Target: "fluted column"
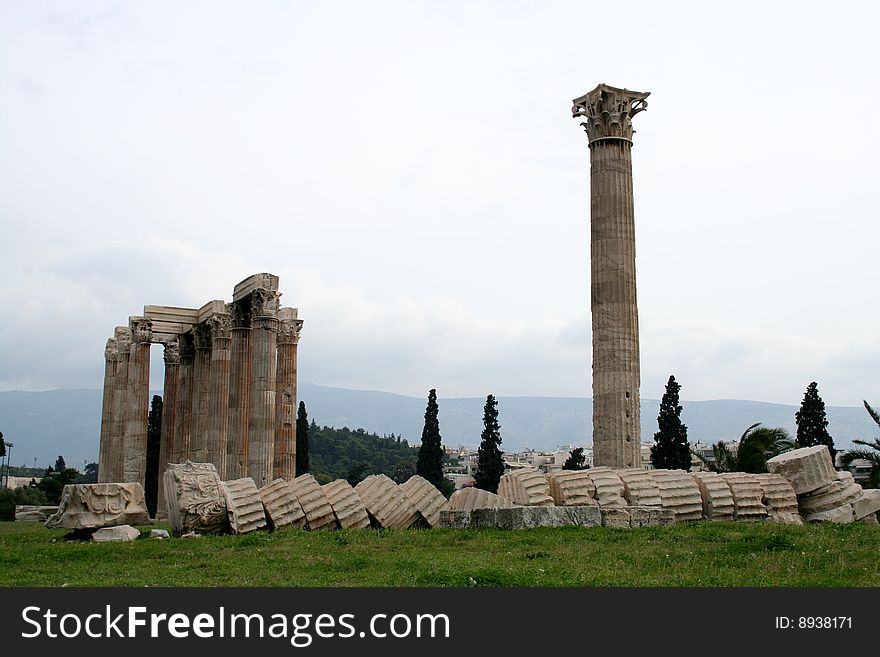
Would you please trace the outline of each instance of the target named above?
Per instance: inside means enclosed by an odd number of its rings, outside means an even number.
[[[107,340],[105,351],[105,371],[102,404],[102,412],[99,444],[98,481],[102,483],[110,481],[107,477],[110,470],[111,436],[113,419],[112,414],[116,372],[119,361],[119,354],[114,337]]]
[[[297,346],[302,325],[302,321],[296,318],[297,310],[293,308],[282,308],[279,312],[279,326],[277,340],[276,421],[273,466],[273,477],[290,481],[295,477],[296,449],[295,419],[297,380]]]
[[[227,445],[226,472],[220,475],[225,480],[234,480],[248,475],[248,427],[250,380],[251,369],[249,355],[250,343],[251,301],[249,297],[228,305],[232,321],[231,336],[229,387],[227,422]]]
[[[132,335],[131,352],[129,364],[126,424],[124,439],[123,482],[137,482],[143,486],[145,482],[146,464],[147,431],[149,407],[149,381],[150,349],[152,336],[151,321],[143,317],[134,317],[129,319]]]
[[[631,152],[633,131],[631,118],[646,107],[648,94],[619,89],[604,84],[574,101],[573,116],[586,118],[582,124],[589,138],[591,169],[591,300],[593,356],[593,451],[595,464],[619,468],[640,467],[640,369],[638,316],[636,290],[635,246]]]
[[[195,351],[193,338],[190,332],[179,337],[179,351],[180,355],[177,406],[172,446],[172,463],[180,463],[190,458],[190,445],[192,410],[193,375]]]
[[[278,327],[278,292],[273,290],[257,289],[252,294],[252,317],[250,343],[251,382],[248,427],[248,474],[260,488],[271,482],[273,473],[275,424],[276,370],[276,342]]]
[[[165,371],[163,393],[162,423],[160,437],[160,448],[158,470],[158,482],[157,515],[164,517],[167,513],[165,505],[163,478],[167,464],[173,462],[173,446],[178,405],[178,401],[180,358],[179,342],[175,340],[164,345],[164,359]]]
[[[225,313],[217,313],[208,318],[207,324],[210,330],[212,347],[211,352],[208,411],[207,441],[206,445],[207,461],[215,465],[219,473],[226,474],[227,444],[227,431],[229,400],[229,384],[231,349],[231,316]]]
[[[123,475],[124,445],[124,438],[126,426],[128,383],[128,374],[131,346],[131,330],[127,327],[116,327],[115,336],[118,358],[113,393],[107,469],[105,471],[105,481],[110,482],[121,482]]]
[[[193,374],[192,407],[190,449],[190,459],[195,462],[209,462],[207,444],[210,382],[211,354],[211,333],[209,327],[203,322],[193,327],[193,336],[195,347],[195,354]]]

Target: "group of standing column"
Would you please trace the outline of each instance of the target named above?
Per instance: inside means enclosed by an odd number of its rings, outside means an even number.
[[[119,327],[107,344],[99,462],[99,482],[145,482],[149,393],[149,349],[152,342],[164,344],[164,397],[158,467],[160,479],[167,464],[188,461],[213,463],[224,481],[249,476],[261,487],[279,476],[291,481],[295,476],[295,422],[297,349],[302,323],[295,308],[279,308],[278,277],[261,273],[237,285],[232,303],[212,302],[199,310],[147,306],[144,317],[130,317],[129,327]],[[166,322],[158,310],[152,320],[147,310],[158,308],[177,317],[192,316],[192,324]],[[162,485],[158,489],[160,510],[163,502]]]

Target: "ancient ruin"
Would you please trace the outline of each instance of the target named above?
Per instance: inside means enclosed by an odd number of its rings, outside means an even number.
[[[648,93],[636,92],[601,84],[589,93],[573,100],[572,115],[586,119],[582,123],[589,140],[591,171],[591,267],[593,443],[595,465],[627,468],[640,467],[640,380],[639,335],[636,287],[634,220],[631,151],[633,130],[632,117],[646,109]]]
[[[57,511],[44,522],[48,528],[64,528],[77,530],[94,529],[132,524],[142,524],[150,521],[145,500],[143,487],[136,483],[100,483],[96,484],[65,484]]]
[[[232,302],[212,300],[198,309],[150,305],[144,307],[143,315],[130,317],[128,325],[117,327],[113,337],[107,340],[99,458],[99,482],[145,482],[150,353],[151,344],[163,344],[165,365],[164,396],[159,467],[160,481],[167,464],[190,461],[214,464],[222,481],[250,477],[259,488],[280,477],[291,481],[295,475],[295,415],[297,388],[297,348],[302,323],[295,308],[279,307],[278,277],[264,272],[249,277],[234,287]],[[164,510],[164,489],[159,485],[159,510]]]

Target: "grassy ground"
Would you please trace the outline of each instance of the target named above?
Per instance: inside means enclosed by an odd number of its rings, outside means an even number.
[[[65,530],[49,530],[37,523],[0,523],[0,586],[527,586],[789,586],[880,586],[880,526],[823,524],[797,527],[768,524],[699,522],[654,529],[565,528],[517,531],[491,530],[365,530],[308,532],[299,530],[161,541],[144,539],[129,543],[81,543],[62,540]]]

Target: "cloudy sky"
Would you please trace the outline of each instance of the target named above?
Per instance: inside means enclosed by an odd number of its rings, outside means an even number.
[[[192,306],[230,297],[234,283],[257,271],[279,274],[284,304],[297,306],[304,321],[299,378],[313,383],[418,395],[435,386],[441,396],[524,395],[590,396],[588,147],[585,135],[570,114],[571,100],[603,82],[651,93],[648,111],[636,117],[634,168],[643,397],[658,398],[670,372],[682,383],[684,399],[742,398],[796,404],[812,379],[830,405],[858,405],[864,397],[880,405],[880,315],[876,281],[880,251],[877,10],[868,3],[726,3],[490,2],[2,2],[0,18],[0,389],[100,388],[105,338],[146,304]],[[154,347],[154,386],[161,386],[161,348]]]

